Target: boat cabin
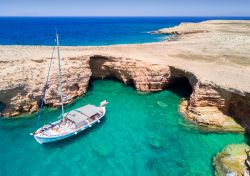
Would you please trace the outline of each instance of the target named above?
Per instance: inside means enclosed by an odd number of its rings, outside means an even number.
[[[78,128],[89,124],[93,121],[97,119],[100,115],[103,115],[100,112],[100,108],[90,104],[85,106],[84,106],[80,108],[73,110],[72,110],[68,113],[66,115],[64,118],[65,118],[71,122],[75,124],[76,128]]]

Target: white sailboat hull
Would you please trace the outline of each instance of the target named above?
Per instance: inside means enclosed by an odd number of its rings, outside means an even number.
[[[105,116],[106,111],[105,107],[101,107],[103,108],[103,114],[98,118],[89,124],[76,129],[69,132],[57,135],[49,136],[42,136],[38,134],[36,135],[35,133],[34,137],[37,142],[41,144],[46,143],[58,141],[69,137],[75,135],[76,135],[88,128],[92,127],[92,125],[96,124],[94,123],[99,123],[101,119]],[[60,121],[57,121],[52,124],[55,124],[59,122]]]
[[[74,133],[68,133],[68,134],[60,136],[54,137],[46,137],[34,136],[34,137],[38,143],[42,144],[45,143],[53,142],[61,140],[69,137],[74,135]]]

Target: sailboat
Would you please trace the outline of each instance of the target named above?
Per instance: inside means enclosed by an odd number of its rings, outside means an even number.
[[[58,73],[60,89],[61,107],[61,115],[59,116],[59,120],[49,124],[43,126],[30,135],[33,135],[36,141],[41,144],[46,143],[57,141],[67,138],[71,136],[76,135],[88,128],[92,127],[94,124],[99,123],[104,116],[106,112],[105,106],[109,103],[105,100],[98,106],[93,105],[89,104],[85,106],[72,110],[66,113],[64,111],[64,106],[62,89],[61,66],[60,50],[59,43],[59,37],[56,33],[56,39],[58,55]],[[46,89],[48,86],[48,80],[54,51],[55,47],[54,46],[53,50],[50,64],[45,87],[43,93],[42,101],[39,116],[40,117],[43,105]]]

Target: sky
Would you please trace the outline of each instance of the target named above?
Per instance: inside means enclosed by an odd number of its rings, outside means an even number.
[[[0,0],[0,16],[250,16],[250,0]]]

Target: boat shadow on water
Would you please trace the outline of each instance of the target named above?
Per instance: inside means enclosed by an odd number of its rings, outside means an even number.
[[[101,123],[97,123],[91,127],[86,129],[83,131],[82,131],[76,135],[70,136],[72,137],[67,138],[57,141],[49,143],[39,144],[40,145],[44,148],[46,149],[50,149],[59,148],[72,144],[78,140],[79,140],[85,136],[89,135],[89,134],[98,130],[101,130],[101,128],[104,124],[106,120],[106,117],[105,117],[99,122]]]

